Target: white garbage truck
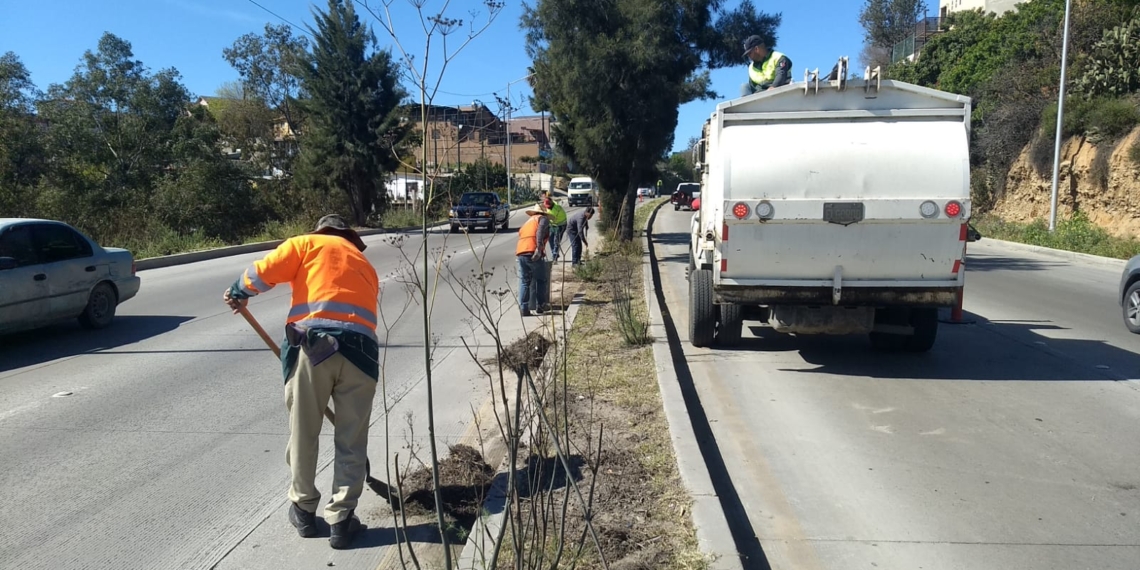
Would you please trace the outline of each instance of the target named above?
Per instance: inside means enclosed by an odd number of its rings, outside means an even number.
[[[846,59],[840,60],[837,80],[821,80],[817,71],[798,83],[720,103],[704,127],[696,158],[701,177],[701,204],[691,223],[689,331],[693,346],[738,345],[744,320],[763,320],[778,332],[798,334],[868,334],[874,348],[925,352],[935,343],[940,309],[955,306],[964,285],[964,258],[971,210],[969,144],[971,101],[967,97],[880,78],[877,71],[866,70],[863,79],[846,79]]]

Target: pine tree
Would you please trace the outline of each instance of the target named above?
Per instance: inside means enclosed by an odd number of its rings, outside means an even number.
[[[388,205],[384,183],[387,175],[397,169],[398,161],[392,148],[407,134],[399,119],[399,106],[407,93],[399,86],[397,69],[388,51],[377,49],[375,36],[357,17],[351,1],[329,0],[327,12],[315,13],[316,28],[309,27],[313,40],[312,51],[299,69],[303,89],[308,96],[303,102],[306,120],[297,175],[298,182],[307,187],[326,192],[337,190],[345,192],[350,203],[354,222],[363,226],[372,213],[382,214]]]

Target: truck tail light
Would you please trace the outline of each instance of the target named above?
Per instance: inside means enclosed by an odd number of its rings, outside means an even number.
[[[761,220],[768,220],[774,218],[774,207],[769,201],[761,201],[756,207],[756,213]]]
[[[951,218],[955,218],[959,216],[962,212],[962,206],[959,202],[955,201],[951,201],[946,204],[945,208],[945,212],[947,216]]]
[[[920,213],[923,218],[930,219],[937,217],[939,213],[938,205],[934,202],[929,200],[924,202],[920,206]]]
[[[742,202],[737,202],[733,207],[732,211],[734,216],[739,220],[743,220],[747,218],[751,212],[751,208],[747,204]]]

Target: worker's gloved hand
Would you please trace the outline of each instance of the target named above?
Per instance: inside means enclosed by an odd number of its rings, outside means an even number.
[[[538,251],[537,251],[533,254],[532,255],[531,259],[534,263],[535,262],[541,261],[544,257],[544,252]]]
[[[231,296],[231,289],[226,289],[223,296],[224,303],[232,309],[234,314],[239,313],[248,303],[248,298],[236,298]]]

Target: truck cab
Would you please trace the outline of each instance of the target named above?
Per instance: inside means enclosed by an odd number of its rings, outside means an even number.
[[[568,205],[572,207],[577,206],[593,206],[597,204],[597,188],[595,182],[589,177],[576,177],[571,179],[568,188]]]
[[[732,345],[740,341],[744,319],[763,320],[778,332],[801,334],[869,334],[873,347],[923,352],[933,347],[938,327],[938,309],[955,306],[965,284],[965,252],[971,208],[969,146],[971,99],[902,82],[882,80],[869,69],[862,80],[821,81],[809,76],[805,82],[722,102],[705,124],[696,156],[701,177],[701,204],[692,221],[690,268],[690,340],[695,346]]]

